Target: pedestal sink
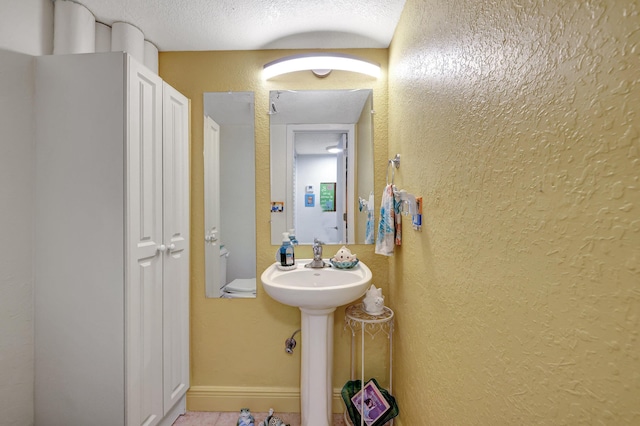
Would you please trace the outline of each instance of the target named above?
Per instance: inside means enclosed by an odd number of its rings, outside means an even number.
[[[361,262],[352,269],[338,269],[330,266],[320,269],[304,268],[312,259],[297,260],[295,269],[284,271],[280,270],[275,263],[265,270],[260,278],[267,294],[278,302],[291,306],[298,307],[301,311],[302,344],[301,387],[301,408],[302,426],[330,426],[332,413],[332,377],[334,312],[336,308],[354,301],[364,295],[370,284],[372,277],[370,269]]]

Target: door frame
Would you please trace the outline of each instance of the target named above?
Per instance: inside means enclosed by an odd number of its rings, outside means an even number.
[[[295,150],[294,145],[296,133],[307,133],[311,132],[326,133],[346,133],[348,142],[346,167],[349,172],[347,175],[346,191],[342,194],[344,209],[340,214],[346,213],[347,221],[344,227],[346,235],[346,240],[342,244],[351,244],[355,243],[355,203],[353,195],[355,191],[355,124],[297,124],[295,125],[287,125],[286,157],[286,180],[287,184],[285,205],[293,206],[294,200],[293,187],[294,189],[294,175],[293,166],[295,158]],[[293,208],[285,209],[286,217],[286,229],[294,228]],[[339,175],[344,174],[345,170],[338,170]]]

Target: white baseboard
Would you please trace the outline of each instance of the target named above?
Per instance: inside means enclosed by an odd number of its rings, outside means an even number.
[[[250,408],[252,412],[268,412],[269,408],[273,408],[277,412],[287,412],[300,413],[300,388],[272,387],[243,387],[221,386],[192,386],[187,393],[187,411],[226,411],[231,412],[238,411],[244,407]],[[342,413],[344,409],[344,404],[340,393],[341,389],[334,388],[332,399],[332,413]]]

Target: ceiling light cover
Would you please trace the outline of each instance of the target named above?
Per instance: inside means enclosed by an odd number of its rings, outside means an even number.
[[[377,78],[380,74],[380,65],[351,55],[335,53],[311,53],[309,54],[301,54],[284,57],[268,63],[263,66],[263,78],[267,80],[276,76],[291,72],[312,70],[316,69],[327,70],[341,70],[361,73]]]

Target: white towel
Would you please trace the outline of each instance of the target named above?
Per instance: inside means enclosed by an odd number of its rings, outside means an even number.
[[[383,192],[381,202],[380,217],[378,229],[378,237],[376,241],[375,253],[387,256],[393,255],[395,245],[401,245],[401,216],[399,212],[399,207],[400,203],[396,200],[396,190],[394,185],[388,183]]]

